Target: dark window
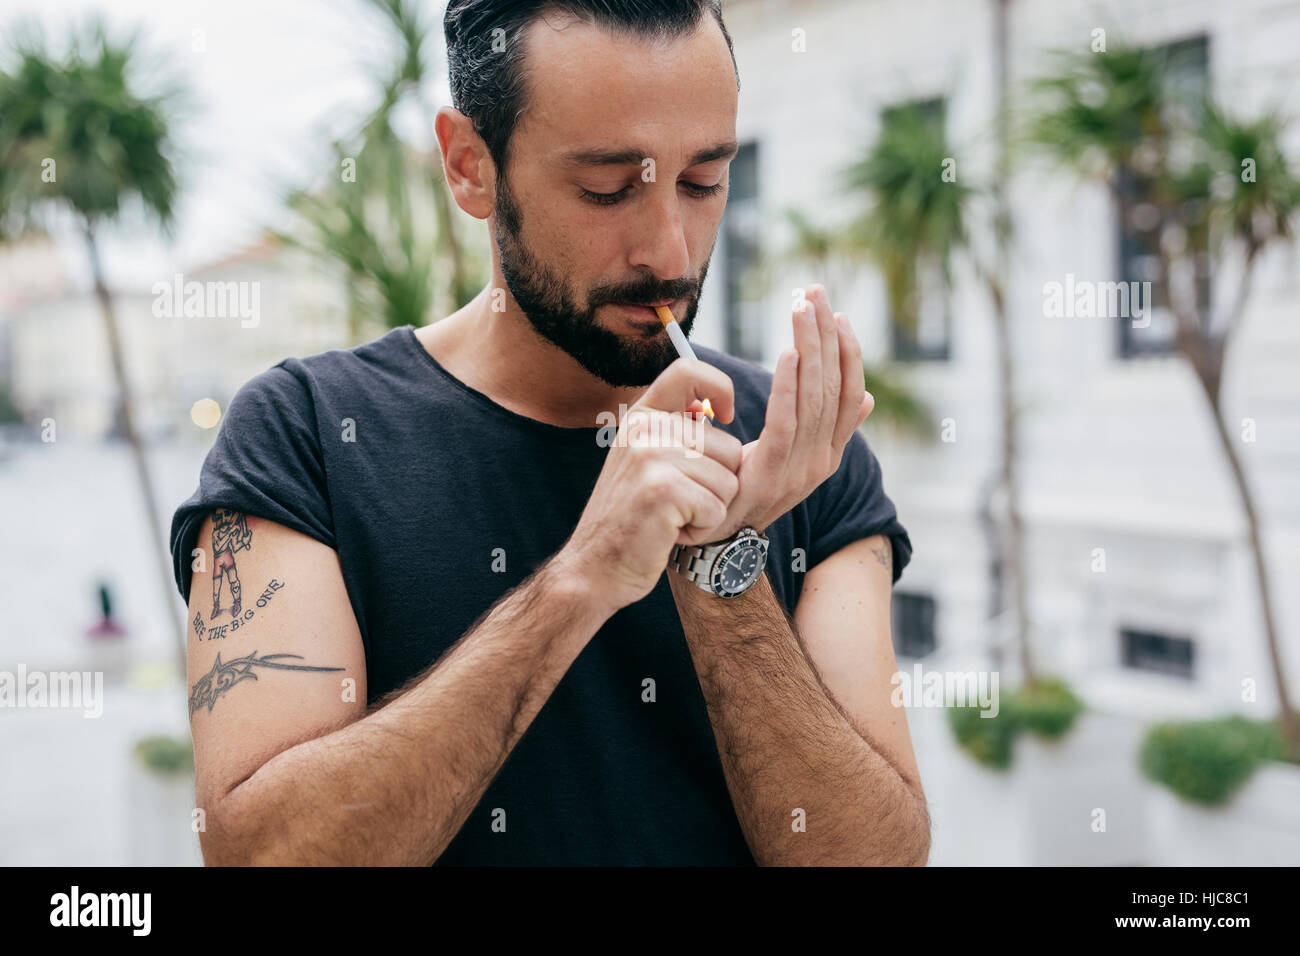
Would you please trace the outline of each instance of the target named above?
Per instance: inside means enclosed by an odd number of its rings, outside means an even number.
[[[1118,172],[1114,186],[1118,213],[1119,279],[1127,284],[1153,281],[1158,273],[1156,252],[1160,228],[1159,216],[1144,197],[1150,188],[1148,181],[1130,169],[1122,168]],[[1201,36],[1156,48],[1153,52],[1166,58],[1167,95],[1172,109],[1183,115],[1178,125],[1197,124],[1208,89],[1208,39]],[[1150,297],[1140,292],[1145,313],[1142,323],[1145,327],[1135,326],[1133,315],[1117,316],[1119,357],[1128,358],[1171,353],[1174,349],[1175,323],[1164,290],[1152,284]],[[1193,255],[1198,313],[1206,315],[1210,299],[1209,250],[1204,244]]]
[[[1124,628],[1120,630],[1122,662],[1125,667],[1187,678],[1194,677],[1194,642],[1188,637],[1175,636],[1154,632]]]
[[[936,603],[930,595],[895,592],[892,598],[892,631],[896,655],[912,658],[924,658],[936,649],[935,622]]]
[[[765,343],[765,317],[761,298],[757,294],[758,283],[754,281],[753,271],[759,266],[761,227],[759,209],[757,143],[750,142],[742,145],[730,164],[728,198],[722,225],[724,236],[724,316],[726,335],[726,351],[731,355],[755,362],[762,361]]]

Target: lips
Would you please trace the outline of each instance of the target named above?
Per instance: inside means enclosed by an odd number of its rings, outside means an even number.
[[[678,300],[661,300],[653,303],[632,303],[620,304],[620,307],[634,314],[643,322],[659,322],[659,317],[655,309],[660,306],[666,306],[671,310]]]

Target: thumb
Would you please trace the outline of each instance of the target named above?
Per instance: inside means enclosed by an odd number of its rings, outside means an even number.
[[[725,423],[734,420],[734,391],[731,379],[720,369],[696,359],[680,358],[671,363],[652,383],[636,404],[640,407],[669,412],[681,412],[689,410],[695,401],[708,398],[718,419]]]

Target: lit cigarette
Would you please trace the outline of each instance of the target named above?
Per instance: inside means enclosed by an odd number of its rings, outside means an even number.
[[[657,306],[655,309],[680,357],[694,360],[696,357],[685,335],[682,331],[671,311],[667,306]],[[708,398],[702,400],[703,411],[710,419],[714,419],[715,415]]]

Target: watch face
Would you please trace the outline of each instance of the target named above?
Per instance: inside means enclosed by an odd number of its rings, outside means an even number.
[[[765,542],[758,538],[745,537],[735,542],[720,554],[713,570],[711,581],[713,592],[722,597],[734,597],[747,590],[758,580],[764,570],[767,548]]]

